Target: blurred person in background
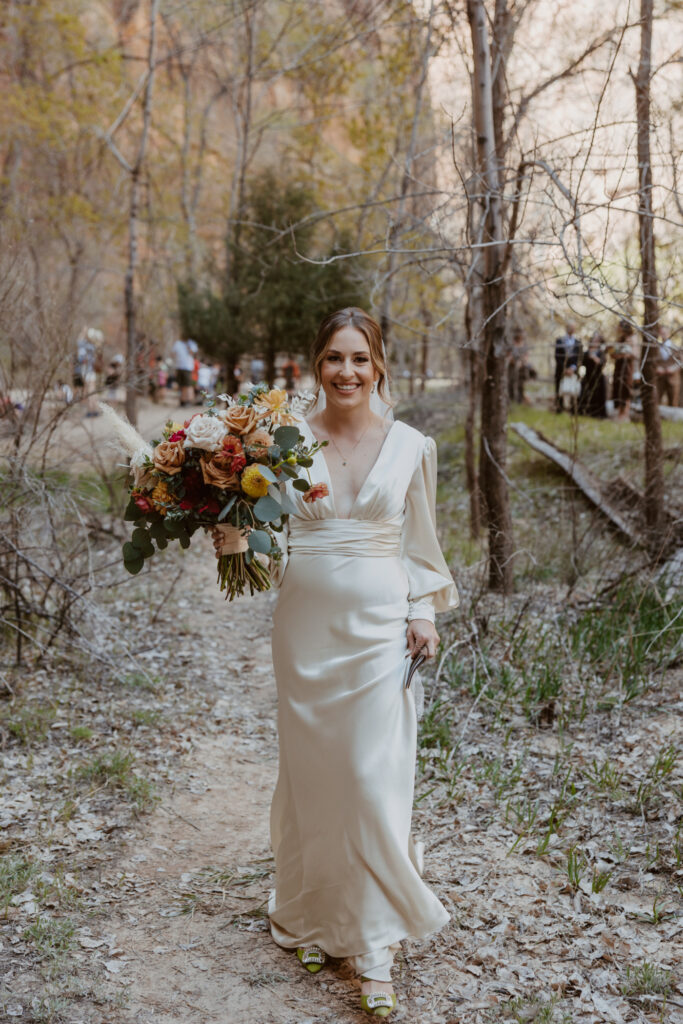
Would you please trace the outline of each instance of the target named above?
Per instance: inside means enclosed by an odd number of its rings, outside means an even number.
[[[510,402],[516,402],[522,404],[529,404],[529,401],[525,395],[524,386],[529,373],[528,348],[525,343],[523,328],[516,327],[512,335],[512,343],[508,357],[508,395]]]
[[[616,340],[610,351],[614,364],[614,369],[612,387],[612,397],[617,419],[621,421],[629,419],[633,392],[634,370],[637,355],[634,328],[628,320],[622,318],[618,323]]]
[[[658,330],[660,339],[658,347],[658,354],[656,370],[656,385],[659,405],[667,402],[672,407],[677,407],[679,403],[681,368],[679,360],[670,339],[670,331],[667,326],[660,324]]]
[[[282,372],[285,380],[285,388],[289,397],[292,398],[299,386],[300,370],[298,362],[288,353],[288,357],[282,368]]]
[[[564,378],[576,375],[582,359],[582,346],[576,335],[576,324],[572,321],[567,321],[564,335],[556,339],[555,344],[555,406],[556,412],[560,413],[564,411],[564,396],[562,392],[561,384]]]
[[[172,348],[175,370],[175,376],[179,389],[180,406],[183,407],[192,404],[194,400],[194,389],[193,378],[195,355],[197,351],[197,344],[191,339],[177,339]]]
[[[122,380],[124,361],[123,354],[117,353],[112,358],[108,366],[105,378],[105,385],[107,389],[107,401],[118,401],[118,389]]]
[[[606,362],[606,353],[603,335],[599,331],[595,331],[589,340],[587,349],[583,356],[583,366],[584,374],[581,381],[581,389],[579,399],[578,410],[580,414],[598,418],[606,418],[607,414],[606,405],[607,390],[604,369]]]
[[[85,418],[97,417],[100,413],[96,406],[94,395],[97,387],[97,373],[103,370],[103,360],[100,346],[104,339],[102,332],[94,328],[89,328],[84,329],[77,342],[73,376],[74,389],[76,400],[85,397],[86,401],[86,407]]]
[[[259,356],[253,356],[251,360],[251,366],[250,370],[251,376],[251,380],[254,384],[258,384],[264,379],[265,367],[264,360]]]

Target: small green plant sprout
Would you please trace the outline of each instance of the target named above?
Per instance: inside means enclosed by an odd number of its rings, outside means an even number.
[[[635,808],[638,813],[644,814],[649,805],[655,800],[665,780],[669,777],[676,767],[680,752],[672,743],[661,750],[650,767],[644,779],[639,783],[635,798]]]
[[[94,734],[92,729],[84,725],[76,725],[71,728],[70,733],[71,737],[75,742],[86,741],[92,738]]]
[[[567,851],[567,873],[569,882],[573,889],[578,889],[588,862],[584,854],[573,844]]]
[[[672,972],[657,966],[645,960],[641,965],[633,968],[627,966],[625,979],[621,986],[621,993],[627,997],[632,996],[662,995],[666,997],[670,994],[672,981]]]
[[[620,790],[623,777],[623,772],[618,771],[616,767],[607,759],[600,765],[595,758],[590,768],[585,773],[586,777],[598,792],[615,794]]]
[[[598,894],[604,890],[608,883],[613,873],[612,871],[599,869],[598,867],[594,867],[593,870],[591,884],[591,889],[593,893]]]
[[[25,929],[22,936],[25,941],[31,942],[40,953],[48,957],[55,957],[66,952],[71,948],[75,927],[72,921],[68,919],[59,920],[47,917],[40,917]]]

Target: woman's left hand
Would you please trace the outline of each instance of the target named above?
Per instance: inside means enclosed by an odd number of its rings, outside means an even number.
[[[416,619],[409,622],[407,632],[407,644],[411,658],[415,658],[422,649],[428,659],[434,658],[439,644],[440,638],[433,623],[429,620],[423,619]]]

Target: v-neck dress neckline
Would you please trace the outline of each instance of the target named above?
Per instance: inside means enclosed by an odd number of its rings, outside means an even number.
[[[390,438],[399,421],[394,420],[386,434],[376,458],[365,477],[351,505],[348,516],[335,516],[340,519],[354,519],[353,514],[364,490],[373,474],[377,468],[387,447]],[[319,456],[322,460],[327,478],[330,500],[336,514],[337,512],[334,487],[329,465],[321,448],[314,457]],[[320,442],[306,419],[303,422],[308,432],[315,442]]]

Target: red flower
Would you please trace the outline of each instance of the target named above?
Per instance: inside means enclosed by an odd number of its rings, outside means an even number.
[[[213,456],[213,461],[222,468],[231,474],[238,473],[246,466],[246,459],[241,441],[236,437],[232,435],[228,435],[224,438],[221,450]]]
[[[142,493],[138,493],[132,495],[135,504],[142,512],[147,513],[153,511],[153,505]]]
[[[186,433],[184,429],[179,430],[174,432],[168,439],[169,441],[174,442],[180,441],[185,439]]]
[[[188,511],[192,510],[193,506],[193,502],[187,499],[182,499],[179,504],[179,508],[184,511]]]
[[[325,497],[329,495],[329,491],[327,485],[323,483],[318,483],[311,486],[307,491],[303,493],[303,500],[306,502],[311,503],[317,500],[317,499]]]
[[[203,506],[198,509],[198,513],[206,512],[210,515],[218,515],[220,510],[220,506],[218,502],[213,499],[209,499]]]

